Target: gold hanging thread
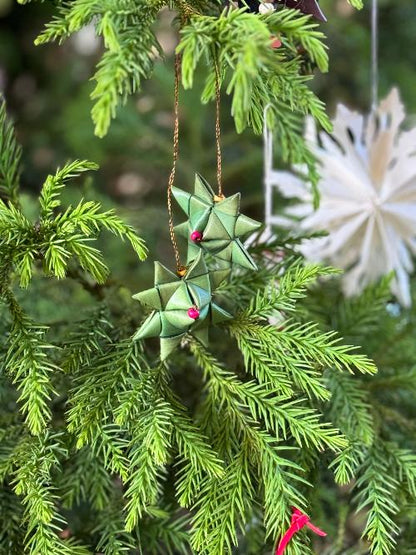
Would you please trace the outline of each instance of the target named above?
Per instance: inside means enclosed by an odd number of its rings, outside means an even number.
[[[217,202],[223,201],[225,197],[224,197],[222,189],[222,160],[221,137],[221,122],[220,118],[221,110],[221,92],[220,73],[217,61],[215,64],[215,83],[216,105],[216,124],[215,128],[216,140],[217,169],[217,174],[218,194],[214,196],[214,201]]]
[[[179,94],[181,71],[181,56],[176,53],[175,60],[174,106],[174,122],[173,145],[173,162],[168,181],[167,196],[167,204],[169,220],[169,232],[175,258],[177,271],[178,276],[183,277],[187,271],[186,267],[181,264],[180,255],[174,228],[174,222],[172,202],[172,189],[175,181],[177,164],[179,157]],[[215,65],[215,85],[216,107],[216,123],[215,127],[216,143],[217,171],[218,194],[214,196],[214,202],[221,202],[225,198],[222,188],[222,160],[221,137],[221,122],[220,118],[221,112],[221,89],[220,74],[217,62]]]
[[[170,175],[168,180],[167,199],[167,203],[169,219],[169,229],[170,239],[173,247],[178,275],[182,278],[186,273],[186,268],[181,264],[179,251],[176,236],[174,229],[174,224],[172,202],[172,190],[175,180],[177,163],[179,156],[179,93],[181,70],[181,58],[179,54],[175,54],[175,72],[174,95],[174,122],[173,145],[173,163]]]

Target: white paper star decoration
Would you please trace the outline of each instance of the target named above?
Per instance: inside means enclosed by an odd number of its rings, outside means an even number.
[[[395,275],[391,289],[401,304],[408,307],[411,303],[409,273],[413,271],[412,254],[416,254],[416,128],[407,131],[400,129],[406,115],[397,89],[393,89],[376,111],[366,118],[342,105],[338,106],[332,135],[317,132],[310,122],[306,133],[308,142],[319,162],[321,179],[319,187],[321,195],[320,207],[314,212],[312,205],[312,198],[308,184],[294,173],[273,170],[270,153],[266,153],[266,190],[270,199],[270,191],[276,186],[285,197],[296,197],[299,202],[286,210],[284,219],[273,216],[269,205],[268,223],[291,225],[297,220],[296,226],[308,231],[325,230],[329,233],[328,237],[307,241],[302,246],[302,253],[310,260],[328,261],[332,264],[345,270],[343,280],[344,290],[347,295],[357,294],[368,284],[393,271]]]

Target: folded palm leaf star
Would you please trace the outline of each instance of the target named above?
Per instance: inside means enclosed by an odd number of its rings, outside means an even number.
[[[169,270],[159,262],[155,262],[155,286],[134,296],[141,303],[154,309],[135,335],[135,339],[160,336],[161,350],[161,359],[165,360],[188,332],[205,344],[208,338],[208,325],[214,325],[232,316],[213,302],[212,291],[228,276],[229,270],[216,270],[208,272],[201,250],[193,263],[189,267],[185,275],[181,278]]]
[[[218,259],[231,264],[235,263],[247,268],[256,269],[256,266],[240,239],[259,228],[260,223],[240,213],[240,193],[227,198],[216,196],[209,184],[197,173],[195,181],[195,189],[193,194],[184,191],[175,187],[172,190],[175,198],[188,217],[188,221],[178,226],[177,231],[188,238],[188,262],[194,260],[200,251],[212,254]]]

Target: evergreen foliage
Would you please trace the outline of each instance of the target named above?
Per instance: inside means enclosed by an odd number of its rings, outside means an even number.
[[[333,271],[317,267],[303,267],[289,257],[289,263],[264,264],[259,256],[260,271],[252,288],[253,273],[240,273],[237,284],[226,285],[232,298],[234,287],[247,291],[240,311],[223,328],[230,333],[215,356],[194,339],[185,341],[189,354],[179,352],[166,364],[156,363],[152,348],[130,339],[141,317],[135,303],[120,311],[107,280],[102,252],[89,246],[83,253],[84,239],[92,241],[102,228],[129,240],[141,259],[146,254],[143,242],[111,211],[100,211],[100,204],[82,200],[75,208],[61,208],[60,192],[69,178],[94,167],[86,162],[74,162],[48,177],[40,192],[39,220],[33,224],[21,211],[19,195],[2,201],[1,247],[3,254],[1,297],[6,308],[2,324],[9,332],[3,336],[2,397],[8,400],[2,407],[1,464],[3,485],[2,502],[11,506],[18,527],[3,532],[1,549],[34,553],[121,553],[130,551],[219,553],[231,551],[262,506],[265,537],[273,541],[287,521],[291,504],[307,507],[307,481],[300,454],[306,450],[314,457],[325,451],[341,456],[349,441],[321,415],[329,396],[323,371],[374,373],[375,367],[369,359],[340,344],[334,333],[320,333],[316,326],[297,321],[297,302],[305,296],[305,288],[319,276]],[[60,279],[66,277],[77,280],[95,300],[96,308],[84,319],[67,324],[60,331],[36,322],[23,309],[15,285],[30,287],[34,279]],[[202,394],[190,411],[178,394],[175,378],[179,368],[197,375]],[[227,346],[236,340],[242,357],[228,368]],[[284,315],[280,330],[267,322],[276,311]],[[87,522],[77,522],[77,514],[88,504]],[[17,149],[13,137],[5,148]],[[29,252],[30,266],[20,262]],[[399,457],[406,471],[406,453]],[[11,159],[10,153],[2,153],[2,159]],[[169,487],[168,476],[173,478],[174,488]]]
[[[327,415],[349,440],[349,447],[340,454],[331,465],[337,484],[349,485],[341,501],[338,497],[333,509],[351,516],[352,511],[363,512],[367,518],[362,537],[369,540],[371,553],[382,555],[390,553],[411,553],[411,536],[413,528],[416,467],[416,454],[413,433],[412,409],[415,386],[414,367],[416,356],[412,338],[414,322],[414,311],[404,311],[390,299],[389,284],[391,278],[387,277],[378,284],[369,287],[360,297],[348,300],[344,299],[336,282],[325,286],[325,290],[319,288],[304,302],[308,316],[320,322],[320,327],[326,329],[337,329],[349,342],[366,344],[366,350],[374,359],[380,370],[370,381],[365,376],[327,373],[325,382],[331,393]],[[349,541],[344,530],[339,535],[339,553],[345,553]],[[365,545],[357,540],[354,548],[363,549]],[[326,480],[323,472],[321,479]]]
[[[201,98],[204,103],[214,99],[216,72],[224,83],[227,94],[232,95],[232,111],[237,131],[242,132],[248,125],[257,133],[262,132],[265,106],[269,106],[268,123],[277,129],[283,158],[287,161],[307,164],[313,183],[317,180],[313,158],[303,142],[303,116],[310,113],[327,130],[330,125],[323,104],[308,87],[314,65],[322,71],[327,71],[328,61],[323,33],[317,29],[318,25],[296,10],[282,9],[268,15],[255,16],[242,9],[224,8],[221,1],[202,2],[198,0],[108,0],[104,3],[93,0],[76,0],[58,5],[58,12],[35,41],[39,45],[56,40],[61,42],[87,25],[93,24],[104,45],[104,52],[94,77],[96,85],[90,97],[95,101],[92,113],[96,134],[101,137],[105,135],[120,103],[124,103],[127,97],[140,89],[142,80],[151,76],[155,61],[163,56],[163,51],[154,33],[154,26],[161,10],[167,7],[176,11],[180,33],[178,51],[182,56],[182,81],[185,88],[193,87],[195,69],[201,65],[206,76]],[[277,51],[271,48],[271,36],[281,36],[282,45]]]
[[[143,240],[115,212],[90,199],[66,208],[62,195],[70,180],[98,167],[88,161],[74,161],[47,178],[40,190],[36,216],[27,213],[19,185],[21,152],[2,103],[0,107],[0,454],[0,554],[168,553],[267,554],[288,523],[292,504],[321,516],[322,527],[330,533],[330,555],[409,553],[414,552],[416,476],[413,411],[416,384],[413,312],[403,312],[390,299],[387,279],[356,299],[346,300],[340,295],[333,269],[303,264],[292,251],[301,238],[282,236],[271,245],[253,245],[252,252],[260,269],[257,273],[240,271],[217,292],[235,316],[218,330],[208,349],[189,336],[166,364],[158,363],[156,343],[131,341],[144,316],[126,288],[111,279],[98,235],[104,230],[130,243],[140,261],[147,255]],[[104,43],[104,54],[96,69],[93,116],[98,136],[105,134],[120,102],[140,88],[142,80],[150,76],[159,46],[152,29],[161,9],[168,6],[178,12],[184,87],[193,87],[196,68],[204,78],[203,102],[214,97],[216,68],[231,100],[237,131],[249,126],[261,132],[264,106],[272,104],[268,115],[280,134],[284,158],[314,166],[301,138],[303,116],[311,113],[322,126],[329,126],[321,103],[307,88],[312,63],[326,71],[327,57],[322,35],[308,18],[285,8],[271,15],[257,16],[242,10],[225,10],[217,2],[128,0],[75,0],[57,5],[58,13],[36,42],[60,41],[92,22]],[[86,313],[74,313],[62,321],[55,320],[63,284],[88,300]],[[324,551],[300,533],[287,551],[293,555]],[[39,283],[46,283],[47,319],[38,319],[36,300]],[[357,511],[359,534],[346,533],[346,525]],[[270,49],[270,35],[279,35],[284,46],[276,52]],[[365,344],[365,356],[356,345]]]

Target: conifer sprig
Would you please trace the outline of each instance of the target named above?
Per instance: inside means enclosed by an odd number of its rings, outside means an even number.
[[[355,479],[355,499],[348,498],[348,507],[366,512],[367,520],[362,540],[368,542],[371,553],[386,555],[402,549],[397,542],[406,536],[405,530],[410,530],[410,511],[414,496],[414,477],[416,469],[413,440],[409,445],[408,426],[412,426],[406,399],[413,398],[414,376],[408,365],[413,363],[415,353],[409,341],[413,317],[404,312],[400,315],[388,310],[388,304],[391,300],[389,289],[390,275],[379,283],[369,286],[360,297],[348,299],[341,297],[337,283],[327,284],[324,292],[318,288],[315,296],[302,301],[312,316],[319,319],[323,328],[329,330],[334,326],[352,342],[364,341],[367,350],[373,353],[379,368],[378,374],[369,380],[365,376],[325,372],[325,381],[331,392],[328,415],[347,437],[350,444],[331,465],[338,483],[346,485]]]
[[[249,124],[258,132],[262,131],[263,114],[265,105],[278,108],[274,102],[278,96],[282,102],[289,101],[293,112],[303,108],[327,127],[328,121],[321,102],[309,92],[304,83],[310,79],[300,77],[299,62],[286,56],[286,50],[279,52],[273,51],[270,45],[270,36],[273,32],[273,28],[286,27],[291,30],[291,34],[285,38],[291,47],[300,40],[311,49],[311,54],[321,61],[321,69],[326,70],[327,57],[322,42],[323,34],[315,30],[317,25],[309,23],[309,18],[300,16],[296,10],[283,10],[264,17],[255,17],[243,10],[224,10],[219,17],[200,16],[194,18],[182,31],[182,37],[178,49],[182,56],[182,78],[185,89],[193,86],[194,73],[199,64],[205,62],[204,68],[207,73],[205,90],[202,98],[207,101],[215,97],[215,67],[218,63],[222,78],[226,83],[227,93],[233,95],[232,111],[236,123],[237,131],[241,131]],[[240,40],[242,36],[246,37],[245,41]]]
[[[183,27],[178,51],[183,52],[183,82],[186,87],[192,86],[193,74],[199,61],[205,60],[207,76],[203,98],[206,102],[214,96],[215,66],[217,62],[227,81],[227,92],[233,95],[233,113],[239,132],[249,125],[257,132],[262,130],[264,108],[269,102],[276,117],[272,119],[276,124],[281,117],[282,143],[287,158],[294,148],[293,160],[313,162],[301,140],[302,133],[299,115],[310,113],[325,127],[329,126],[322,104],[307,87],[310,76],[302,75],[301,61],[295,49],[299,46],[304,48],[311,61],[316,63],[322,71],[326,71],[328,62],[322,34],[311,20],[294,10],[281,9],[271,15],[263,16],[240,10],[227,9],[222,11],[220,2],[180,1],[170,4],[165,0],[109,0],[104,4],[95,0],[76,0],[69,4],[61,4],[56,15],[36,41],[37,45],[56,40],[61,42],[91,22],[95,25],[96,34],[102,37],[105,49],[94,76],[96,86],[91,96],[95,102],[92,112],[96,134],[101,137],[107,133],[111,120],[116,114],[117,107],[126,101],[127,97],[140,89],[141,81],[150,77],[156,57],[161,54],[161,48],[154,34],[153,28],[161,9],[169,5],[178,11]],[[270,44],[270,34],[277,34],[284,39],[280,52],[273,51]]]
[[[41,260],[46,273],[60,279],[68,275],[70,263],[73,259],[99,283],[105,283],[109,270],[100,251],[89,244],[94,241],[101,230],[105,230],[130,243],[141,261],[145,258],[147,251],[143,241],[137,235],[134,229],[115,214],[113,210],[102,212],[100,203],[93,201],[80,201],[76,207],[68,207],[65,211],[57,212],[61,205],[60,194],[67,181],[83,172],[98,168],[95,164],[85,161],[75,161],[66,165],[52,176],[48,176],[42,188],[39,199],[40,209],[39,221],[33,223],[22,213],[21,209],[10,202],[5,202],[0,199],[0,254],[15,269],[20,278],[20,286],[27,287],[32,279],[34,263]]]
[[[12,320],[6,355],[2,364],[2,372],[11,378],[13,384],[15,384],[19,393],[18,402],[29,430],[35,435],[41,434],[51,419],[50,401],[56,393],[52,384],[52,375],[60,371],[50,358],[54,347],[45,341],[44,337],[48,330],[46,326],[40,326],[31,321],[23,311],[10,291],[3,294],[11,312]]]
[[[25,544],[28,552],[34,555],[38,553],[61,553],[65,555],[89,555],[89,550],[84,547],[72,542],[65,542],[61,540],[57,533],[65,524],[65,520],[56,512],[56,494],[51,484],[53,469],[59,466],[60,460],[66,454],[59,435],[44,432],[37,437],[28,438],[20,444],[16,459],[18,463],[14,479],[14,488],[17,495],[21,496],[25,510],[26,530]]]
[[[15,205],[18,203],[18,190],[20,178],[21,148],[16,140],[13,125],[8,121],[6,111],[6,106],[0,94],[0,196],[5,198]]]
[[[196,341],[189,346],[198,363],[204,371],[206,383],[206,398],[202,414],[202,426],[212,438],[219,452],[229,463],[224,474],[219,481],[213,478],[207,479],[200,490],[194,522],[195,531],[191,541],[194,548],[203,553],[208,553],[231,549],[237,542],[236,526],[244,527],[247,523],[256,494],[253,489],[255,480],[262,484],[261,500],[264,505],[266,530],[270,533],[285,522],[290,504],[302,505],[304,500],[295,483],[303,481],[301,476],[294,472],[303,470],[289,459],[285,458],[274,433],[266,430],[269,426],[273,427],[268,409],[255,406],[256,402],[253,398],[254,384],[243,383],[230,373],[224,370],[212,356]],[[270,396],[266,393],[260,402],[267,404]],[[268,489],[273,481],[273,493]],[[277,498],[279,503],[275,505]]]

